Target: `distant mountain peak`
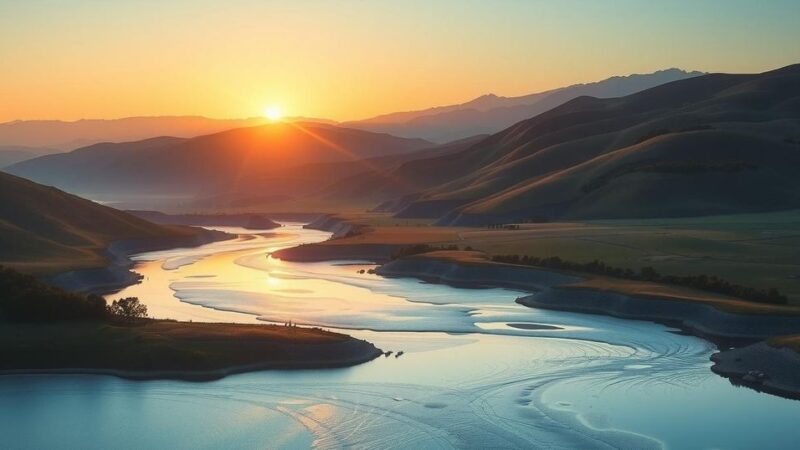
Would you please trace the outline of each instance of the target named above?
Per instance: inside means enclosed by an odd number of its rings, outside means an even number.
[[[526,95],[506,97],[491,93],[484,94],[464,103],[435,107],[422,110],[400,112],[387,114],[360,121],[344,123],[347,126],[375,132],[382,132],[404,137],[419,137],[441,143],[478,134],[497,132],[517,122],[534,116],[579,96],[586,95],[599,98],[619,97],[647,89],[670,82],[701,75],[702,72],[684,70],[677,68],[668,68],[645,74],[633,74],[610,77],[599,81],[568,86]]]

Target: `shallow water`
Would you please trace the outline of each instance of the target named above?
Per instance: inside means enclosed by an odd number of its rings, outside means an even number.
[[[501,289],[471,290],[357,273],[374,266],[355,262],[288,263],[267,256],[279,248],[327,239],[329,234],[292,225],[260,235],[243,229],[239,238],[192,249],[177,249],[138,255],[136,270],[146,276],[144,281],[109,298],[134,295],[146,301],[152,316],[198,321],[293,322],[343,330],[395,354],[348,369],[262,372],[237,375],[209,383],[166,381],[133,382],[105,376],[9,376],[0,378],[0,432],[4,448],[304,448],[313,445],[322,448],[486,448],[796,448],[800,403],[733,386],[708,370],[714,346],[700,339],[676,334],[661,325],[596,316],[532,309],[513,303],[518,292]]]

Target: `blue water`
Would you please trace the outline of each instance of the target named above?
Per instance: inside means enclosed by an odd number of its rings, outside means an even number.
[[[281,262],[267,255],[278,248],[325,239],[327,234],[291,225],[269,235],[244,235],[238,239],[195,248],[140,254],[137,267],[146,281],[117,295],[139,295],[158,317],[215,321],[292,321],[338,329],[371,341],[383,349],[405,352],[351,368],[330,370],[272,371],[243,374],[208,383],[168,381],[135,382],[104,376],[0,376],[0,437],[3,448],[393,448],[795,448],[799,437],[800,403],[736,387],[709,371],[713,346],[698,338],[679,335],[661,325],[596,316],[531,309],[513,303],[518,292],[500,289],[471,290],[357,273],[368,265],[339,262],[304,264]],[[522,323],[554,326],[558,329],[537,330],[508,326]]]

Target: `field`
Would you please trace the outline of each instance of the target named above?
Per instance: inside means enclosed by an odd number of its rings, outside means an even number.
[[[364,243],[406,244],[410,243],[455,244],[462,248],[469,247],[494,255],[503,254],[524,254],[542,257],[556,256],[576,262],[587,262],[598,259],[612,266],[635,269],[650,265],[663,274],[680,275],[707,274],[721,277],[738,284],[760,288],[775,287],[790,298],[791,303],[800,305],[800,210],[788,212],[668,219],[596,221],[565,223],[520,224],[520,230],[436,227],[424,220],[395,219],[382,214],[345,216],[346,220],[367,225],[364,234],[331,241],[339,244]]]

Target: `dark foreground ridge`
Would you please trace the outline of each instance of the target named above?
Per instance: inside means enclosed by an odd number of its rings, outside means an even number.
[[[42,283],[32,276],[0,267],[0,353],[0,374],[41,373],[72,373],[105,374],[134,379],[158,379],[211,380],[235,373],[269,369],[299,369],[345,367],[369,361],[382,352],[369,342],[317,328],[301,328],[294,326],[193,323],[146,319],[146,307],[133,298],[121,300],[108,307],[102,297],[95,295],[84,296]]]
[[[214,380],[236,373],[274,369],[320,369],[352,366],[372,360],[382,353],[372,343],[316,328],[210,323],[193,323],[151,320],[135,325],[127,325],[99,322],[65,322],[50,324],[13,324],[0,327],[0,374],[56,373],[61,374],[103,374],[132,379],[176,379],[196,381]]]

